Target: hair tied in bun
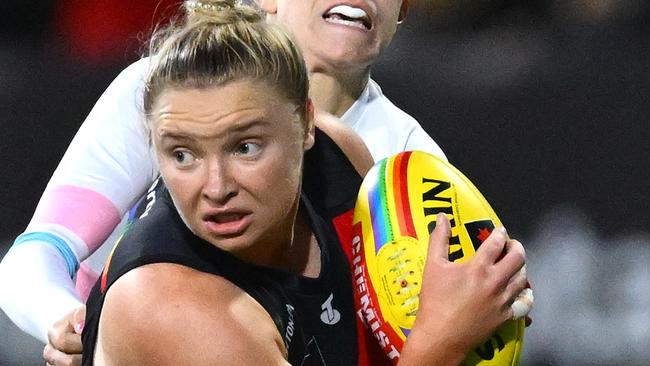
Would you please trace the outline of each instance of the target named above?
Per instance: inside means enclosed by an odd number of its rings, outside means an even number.
[[[199,10],[214,12],[222,11],[228,9],[232,8],[241,3],[241,1],[237,0],[206,0],[200,1],[190,0],[184,2],[185,7],[189,12],[193,12]]]

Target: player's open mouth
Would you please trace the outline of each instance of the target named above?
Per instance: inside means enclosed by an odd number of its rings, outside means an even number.
[[[235,235],[244,231],[250,222],[250,215],[242,212],[225,212],[217,214],[203,216],[203,221],[210,232],[220,235]]]
[[[370,18],[364,10],[346,5],[337,5],[329,10],[323,15],[323,19],[328,22],[358,28],[364,30],[369,30],[373,27]]]

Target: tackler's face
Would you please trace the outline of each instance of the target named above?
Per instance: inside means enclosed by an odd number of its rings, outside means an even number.
[[[281,23],[292,32],[304,54],[308,67],[313,71],[318,71],[319,66],[328,65],[349,68],[370,66],[382,51],[390,42],[396,30],[398,21],[406,16],[409,0],[258,0],[269,16],[269,20]]]
[[[253,259],[265,245],[290,240],[300,192],[303,152],[313,145],[313,128],[296,111],[296,107],[266,81],[238,80],[220,86],[203,89],[169,89],[163,92],[155,102],[151,119],[152,142],[159,162],[161,174],[176,207],[187,226],[198,236],[216,246],[245,259]]]

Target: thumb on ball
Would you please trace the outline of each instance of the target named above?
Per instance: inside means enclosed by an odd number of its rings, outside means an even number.
[[[434,258],[439,258],[448,261],[449,253],[449,239],[451,235],[451,228],[449,220],[444,213],[438,213],[435,227],[429,238],[429,254]]]

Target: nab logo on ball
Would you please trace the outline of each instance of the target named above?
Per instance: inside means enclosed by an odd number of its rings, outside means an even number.
[[[354,213],[352,252],[355,301],[358,316],[364,321],[390,359],[396,363],[417,315],[423,269],[427,254],[429,234],[435,227],[435,221],[437,213],[444,213],[450,218],[451,230],[449,260],[454,261],[465,261],[472,257],[477,249],[495,227],[502,224],[483,196],[465,176],[450,164],[424,152],[404,152],[378,162],[368,173],[361,186]],[[506,323],[497,330],[493,336],[469,355],[465,361],[466,365],[515,365],[518,361],[523,342],[524,320],[514,320]]]

